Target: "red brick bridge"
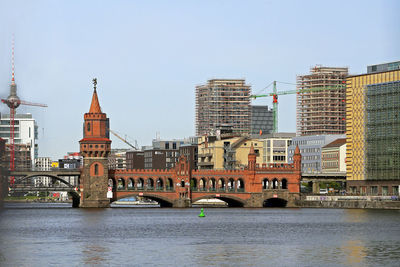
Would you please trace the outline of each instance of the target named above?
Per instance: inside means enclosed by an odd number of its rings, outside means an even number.
[[[96,90],[97,82],[94,78],[94,90],[89,112],[84,115],[83,139],[79,141],[80,145],[80,151],[83,157],[83,165],[80,178],[80,207],[108,207],[111,202],[127,197],[136,196],[141,196],[158,201],[161,206],[178,207],[190,207],[196,200],[211,198],[216,198],[227,202],[230,206],[253,207],[260,207],[279,204],[290,206],[294,206],[295,200],[299,199],[301,172],[301,155],[297,146],[293,159],[294,164],[272,164],[259,166],[256,162],[256,155],[252,144],[248,156],[248,166],[243,170],[191,170],[188,160],[182,156],[176,164],[175,168],[163,170],[108,170],[108,158],[111,148],[111,141],[109,137],[109,119],[101,110]],[[113,194],[107,193],[109,188]]]
[[[186,158],[181,157],[175,168],[167,170],[110,170],[109,175],[109,183],[113,189],[113,197],[110,201],[115,201],[124,198],[142,196],[159,202],[161,207],[189,207],[195,202],[201,199],[215,198],[227,202],[230,207],[252,207],[275,206],[294,206],[294,201],[299,198],[301,173],[300,172],[300,163],[301,157],[298,150],[293,164],[264,164],[260,166],[255,163],[256,156],[252,147],[249,154],[249,168],[242,170],[191,170]]]

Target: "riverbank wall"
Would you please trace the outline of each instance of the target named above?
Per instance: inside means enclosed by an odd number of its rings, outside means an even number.
[[[297,200],[295,204],[299,207],[306,208],[327,208],[350,209],[400,209],[400,201],[398,197],[386,196],[385,197],[381,196],[305,196],[301,200]]]

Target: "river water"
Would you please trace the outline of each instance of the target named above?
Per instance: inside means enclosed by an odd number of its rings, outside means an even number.
[[[0,266],[192,266],[400,266],[400,210],[288,209],[205,208],[206,218],[198,218],[199,209],[141,208],[74,209],[68,204],[14,204],[8,203],[0,212]]]

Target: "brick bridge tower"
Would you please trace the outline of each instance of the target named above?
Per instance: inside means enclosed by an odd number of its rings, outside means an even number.
[[[89,112],[84,114],[83,139],[79,141],[80,145],[80,151],[83,158],[83,168],[81,174],[80,188],[81,192],[80,207],[88,208],[91,207],[97,208],[104,207],[109,207],[110,203],[109,199],[107,197],[108,181],[109,177],[108,172],[108,158],[111,147],[111,141],[109,138],[109,119],[107,118],[105,113],[102,113],[96,90],[97,78],[93,79],[94,89],[92,100]]]

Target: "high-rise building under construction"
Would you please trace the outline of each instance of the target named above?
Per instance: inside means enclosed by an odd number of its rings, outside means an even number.
[[[198,136],[206,134],[218,134],[218,132],[222,133],[225,129],[238,134],[249,133],[251,124],[251,109],[249,96],[250,96],[251,87],[245,83],[245,79],[214,79],[208,80],[207,84],[196,86],[196,135]]]
[[[325,67],[318,65],[310,69],[310,74],[297,76],[297,88],[299,92],[297,95],[297,135],[303,136],[310,135],[344,134],[346,130],[345,127],[346,123],[345,120],[346,110],[345,103],[346,99],[345,80],[348,75],[348,67]]]

